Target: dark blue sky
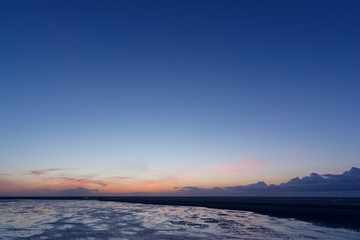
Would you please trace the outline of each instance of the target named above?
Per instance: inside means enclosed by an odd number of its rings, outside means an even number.
[[[344,171],[358,163],[360,151],[360,81],[360,1],[1,1],[0,6],[0,147],[1,169],[6,172],[51,168],[92,166],[97,169],[119,167],[131,162],[166,172],[176,169],[190,169],[198,165],[219,165],[245,158],[261,159],[269,166],[260,174],[276,181],[294,174],[307,175],[310,171],[325,172]],[[225,183],[246,182],[258,178],[257,172],[242,176],[233,176]],[[205,177],[203,181],[195,182],[203,186],[216,185]],[[146,180],[152,173],[135,173]]]

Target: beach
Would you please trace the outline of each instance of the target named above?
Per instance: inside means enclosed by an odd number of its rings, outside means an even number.
[[[161,205],[184,206],[192,206],[218,209],[235,210],[250,211],[256,213],[265,214],[269,216],[284,218],[292,218],[334,228],[343,228],[360,231],[360,198],[318,198],[296,197],[128,197],[91,196],[87,197],[16,197],[16,199],[58,200],[91,200],[136,203]],[[14,197],[3,198],[1,199],[15,199]]]
[[[250,211],[219,209],[205,207],[132,203],[113,201],[102,201],[77,198],[53,199],[0,199],[0,239],[7,240],[31,240],[46,239],[57,240],[76,239],[93,240],[97,239],[118,240],[207,240],[211,239],[262,240],[288,240],[309,239],[337,240],[341,239],[352,240],[360,240],[360,231],[355,231],[343,228],[326,227],[326,226],[298,220],[291,218],[282,218],[256,213]]]

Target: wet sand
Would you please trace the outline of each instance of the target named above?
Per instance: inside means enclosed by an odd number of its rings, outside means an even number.
[[[134,203],[185,206],[194,206],[221,209],[250,211],[275,217],[290,218],[294,218],[298,220],[309,221],[316,224],[330,227],[345,228],[360,231],[360,198],[295,198],[291,197],[287,198],[281,197],[21,197],[17,197],[17,199],[46,199],[79,200],[91,200],[110,201]],[[16,199],[13,197],[9,198],[8,199]]]

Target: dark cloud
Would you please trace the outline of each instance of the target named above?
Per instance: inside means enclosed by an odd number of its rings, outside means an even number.
[[[67,196],[88,196],[95,195],[100,192],[99,191],[98,189],[92,190],[80,187],[78,187],[78,188],[62,190],[56,192],[56,195]]]
[[[44,174],[49,172],[60,171],[64,171],[78,169],[76,168],[54,168],[50,169],[45,169],[33,170],[26,173],[30,175],[34,175],[36,176]]]
[[[58,171],[63,170],[65,169],[58,168],[56,169],[48,169],[34,170],[27,173],[30,175],[37,175],[35,176],[41,175],[47,172]]]
[[[183,191],[197,191],[201,190],[201,189],[197,187],[187,186],[188,187],[184,187],[180,190]]]
[[[302,178],[296,177],[285,183],[282,183],[278,185],[268,185],[264,182],[260,182],[253,184],[242,186],[237,186],[218,188],[219,187],[208,189],[189,186],[181,188],[177,193],[182,195],[201,196],[360,196],[360,169],[354,167],[342,174],[330,174],[320,175],[316,173],[312,173],[308,176]]]
[[[291,179],[289,182],[280,184],[279,188],[288,189],[293,189],[299,191],[333,191],[360,191],[360,169],[354,167],[350,169],[350,170],[338,175],[334,174],[329,174],[321,175],[314,173],[310,174],[310,176],[305,177],[301,179],[297,178]]]

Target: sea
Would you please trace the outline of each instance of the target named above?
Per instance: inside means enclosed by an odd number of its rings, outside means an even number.
[[[90,200],[0,200],[0,239],[8,240],[13,239],[26,239],[33,240],[46,239],[63,240],[74,239],[93,240],[98,239],[121,240],[142,240],[151,239],[156,240],[231,239],[261,240],[282,239],[311,239],[338,240],[342,239],[351,240],[360,240],[360,232],[344,229],[330,228],[292,219],[278,218],[246,211],[213,209],[201,207],[153,205],[149,204],[139,204]]]

